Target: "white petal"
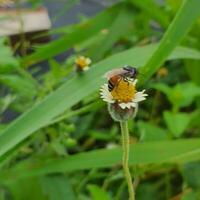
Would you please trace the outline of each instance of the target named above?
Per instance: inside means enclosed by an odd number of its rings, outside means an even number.
[[[85,71],[89,70],[89,67],[87,66],[86,65],[83,69],[83,71]]]
[[[105,84],[101,87],[100,92],[101,98],[105,101],[109,103],[114,103],[114,101],[112,97],[112,96],[108,90],[108,84]]]
[[[125,109],[127,107],[126,103],[120,103],[119,106],[123,109]]]
[[[137,103],[133,102],[129,102],[127,103],[120,103],[119,106],[123,109],[127,108],[130,109],[132,107],[136,107],[137,105]]]
[[[133,83],[131,83],[135,86],[137,84],[138,80],[139,79],[135,79]]]
[[[90,58],[86,58],[86,62],[88,65],[91,64],[91,59]]]
[[[138,92],[136,93],[132,101],[136,103],[142,101],[146,99],[145,97],[149,95],[143,93],[146,91],[144,90],[140,92]]]
[[[143,94],[143,95],[148,96],[148,94],[144,94],[144,92],[146,91],[144,90],[141,91],[136,93],[138,93]]]
[[[137,105],[137,103],[133,102],[129,102],[129,105],[132,107],[136,107]]]
[[[133,99],[133,102],[137,103],[142,101],[147,99],[144,97],[139,97],[141,98],[137,98]]]

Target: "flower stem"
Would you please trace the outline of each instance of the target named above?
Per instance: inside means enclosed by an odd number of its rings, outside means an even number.
[[[129,169],[129,136],[128,125],[127,121],[123,122],[120,122],[121,132],[122,136],[122,140],[123,156],[122,161],[124,173],[127,182],[129,194],[129,199],[131,200],[135,200],[135,194],[133,185],[130,172]]]

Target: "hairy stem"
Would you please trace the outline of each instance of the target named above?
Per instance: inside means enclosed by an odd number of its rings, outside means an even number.
[[[129,195],[129,199],[131,200],[135,200],[135,194],[133,185],[130,172],[129,169],[129,134],[127,121],[123,122],[120,122],[121,132],[122,136],[122,140],[123,156],[122,161],[124,173],[128,187]]]

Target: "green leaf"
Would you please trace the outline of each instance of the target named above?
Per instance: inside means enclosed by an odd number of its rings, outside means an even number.
[[[200,87],[195,84],[191,82],[187,82],[180,84],[176,84],[178,85],[174,88],[181,92],[183,96],[182,101],[180,105],[182,107],[190,105],[193,101],[195,97],[200,96]]]
[[[170,87],[165,84],[161,83],[156,83],[151,86],[156,89],[165,93],[168,99],[171,103],[173,105],[179,108],[183,107],[188,106],[193,102],[195,97],[200,96],[200,87],[191,82],[187,82],[183,83],[179,83],[173,87]]]
[[[167,0],[166,2],[170,8],[173,12],[174,13],[178,12],[177,11],[180,7],[183,0],[175,0],[177,1],[171,0]]]
[[[0,75],[0,82],[4,83],[3,84],[8,86],[12,90],[20,95],[30,98],[37,94],[37,90],[34,83],[29,80],[29,79],[21,77],[22,76],[14,75]]]
[[[111,199],[107,193],[102,189],[96,185],[90,185],[92,184],[88,185],[88,189],[92,197],[92,200],[111,200]]]
[[[22,115],[7,128],[0,136],[0,156],[1,156],[11,149],[17,144],[29,136],[35,131],[41,128],[50,123],[52,119],[62,113],[73,105],[81,100],[95,91],[99,90],[101,84],[102,84],[106,81],[101,77],[109,70],[117,67],[115,66],[122,66],[126,63],[135,66],[142,66],[151,55],[157,45],[148,45],[148,46],[133,48],[120,53],[114,55],[93,65],[89,71],[82,76],[77,75],[65,83],[59,88],[48,96],[42,101],[33,107]],[[187,48],[177,48],[173,53],[173,57],[174,59],[176,54],[181,55],[177,52],[184,50],[184,57],[175,57],[178,59],[183,58],[187,58],[185,53]],[[197,55],[198,53],[193,55],[189,50],[188,56],[189,58],[200,59],[200,53],[198,57]]]
[[[191,114],[191,118],[190,127],[200,127],[200,122],[199,124],[200,118],[200,110],[198,109]]]
[[[187,191],[189,192],[185,192],[181,198],[181,200],[198,200],[197,195],[194,191]]]
[[[44,195],[50,200],[63,200],[67,198],[67,199],[72,200],[76,200],[75,195],[72,189],[72,187],[67,177],[63,176],[53,175],[55,176],[45,176],[40,178],[40,182],[42,189]]]
[[[5,191],[2,189],[0,189],[0,200],[5,200]]]
[[[1,48],[0,55],[0,73],[2,73],[12,71],[17,67],[19,66],[19,64],[18,60],[14,57],[10,47],[6,45],[6,39],[4,38],[0,38],[0,50]]]
[[[9,94],[7,95],[1,99],[0,100],[0,114],[4,112],[16,98],[16,97]]]
[[[200,161],[194,161],[196,162],[187,163],[183,168],[183,175],[184,179],[188,185],[188,186],[193,188],[195,189],[199,189],[200,187],[200,178],[199,180],[200,174]]]
[[[61,76],[62,78],[62,70],[61,69],[63,68],[61,68],[59,63],[55,60],[54,59],[50,59],[49,62],[50,67],[51,71],[52,74],[54,79],[59,80],[60,78]]]
[[[130,31],[133,26],[133,15],[131,11],[130,13],[130,10],[123,8],[119,13],[115,20],[114,20],[112,24],[108,30],[108,33],[103,40],[100,40],[93,48],[89,50],[91,56],[94,60],[98,60],[103,57],[108,50],[114,45],[117,40],[124,35],[125,35]],[[102,45],[103,44],[105,45]]]
[[[167,15],[165,14],[163,10],[160,9],[158,5],[156,5],[155,1],[151,0],[142,0],[144,1],[138,0],[131,0],[130,2],[135,6],[139,8],[145,12],[145,14],[147,13],[154,19],[158,22],[159,22],[161,26],[165,28],[167,27],[169,23],[169,19]]]
[[[55,13],[55,15],[52,20],[53,24],[58,21],[61,17],[64,17],[62,16],[66,13],[74,6],[78,3],[79,3],[80,0],[70,0],[65,4],[63,4],[63,6],[60,10],[59,12]]]
[[[166,111],[164,113],[164,119],[166,123],[168,128],[174,136],[175,137],[180,137],[184,132],[187,128],[190,122],[191,118],[189,114],[183,113],[173,113]]]
[[[82,170],[98,168],[104,168],[116,166],[121,165],[122,149],[120,148],[113,149],[108,149],[94,150],[89,152],[85,152],[74,155],[69,156],[65,158],[61,158],[44,160],[37,160],[25,161],[10,169],[6,170],[0,172],[0,182],[5,182],[10,180],[28,177],[32,176],[36,176],[44,174],[64,172],[70,172],[78,170]],[[184,139],[186,140],[165,141],[153,142],[149,142],[131,145],[130,150],[130,165],[141,164],[163,163],[186,162],[199,159],[200,153],[200,139]]]
[[[163,83],[160,82],[156,83],[155,83],[150,86],[162,92],[166,95],[167,95],[168,98],[171,92],[172,92],[172,88],[171,88],[167,85]]]
[[[182,5],[175,17],[174,19],[165,33],[158,47],[151,58],[149,59],[144,68],[143,68],[141,73],[146,75],[143,77],[143,81],[145,79],[146,80],[150,77],[156,72],[166,59],[173,50],[179,43],[190,29],[194,22],[200,15],[199,9],[200,5],[200,1],[198,0],[185,0]]]
[[[44,200],[45,198],[45,197],[42,192],[39,182],[40,181],[36,178],[30,178],[32,179],[28,179],[18,180],[16,183],[15,181],[8,184],[7,186],[9,189],[12,195],[12,199],[15,200],[28,200],[26,199],[33,200]]]
[[[155,200],[155,196],[156,196],[156,200],[161,200],[165,199],[164,192],[160,192],[159,187],[160,185],[157,183],[150,182],[150,183],[143,181],[145,182],[142,182],[138,185],[136,195],[136,199],[143,200]]]
[[[146,142],[147,141],[165,140],[168,139],[167,132],[166,130],[162,128],[157,126],[150,123],[142,122],[144,121],[140,121],[139,120],[138,125],[140,132],[140,136],[141,134],[140,138],[141,140]]]
[[[192,80],[192,81],[198,85],[200,85],[200,78],[199,80],[200,69],[199,65],[200,65],[199,61],[194,61],[196,60],[190,61],[192,60],[186,60],[185,63],[185,67],[187,71],[188,74]]]
[[[115,19],[116,15],[119,11],[120,5],[118,5],[110,8],[102,12],[93,18],[74,27],[72,31],[66,34],[60,38],[48,44],[37,49],[37,51],[23,58],[22,59],[22,65],[28,65],[36,63],[43,60],[51,58],[56,55],[63,52],[70,48],[74,45],[87,39],[96,34],[103,29],[104,29],[108,28],[114,19]]]

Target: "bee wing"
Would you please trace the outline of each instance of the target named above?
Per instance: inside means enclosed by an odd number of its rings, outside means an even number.
[[[122,74],[122,72],[123,74],[125,70],[122,68],[117,68],[119,69],[115,69],[107,72],[104,76],[104,78],[110,79],[111,77]]]

